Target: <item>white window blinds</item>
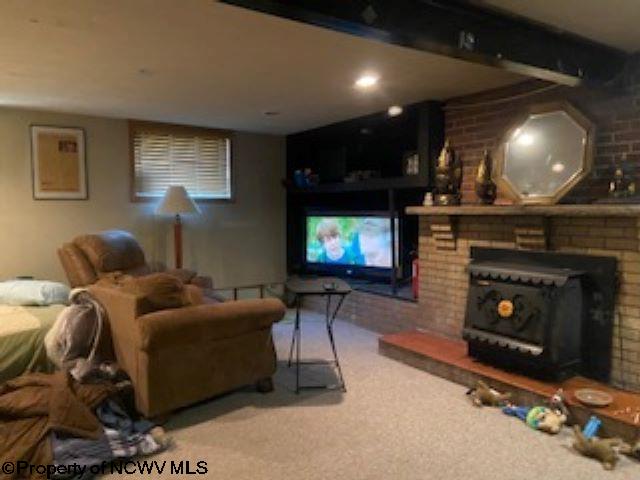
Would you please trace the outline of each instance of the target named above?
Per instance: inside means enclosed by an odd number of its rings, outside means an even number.
[[[183,185],[194,199],[231,199],[230,138],[219,135],[207,135],[205,129],[194,129],[192,133],[185,127],[172,132],[168,129],[132,129],[134,180],[134,197],[139,198],[161,197],[170,185]]]

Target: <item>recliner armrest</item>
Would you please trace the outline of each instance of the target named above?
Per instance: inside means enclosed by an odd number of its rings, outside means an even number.
[[[235,337],[255,331],[270,328],[273,323],[279,321],[284,315],[286,306],[278,299],[252,299],[214,304],[209,304],[164,310],[142,315],[136,322],[140,331],[141,347],[144,351],[149,351],[181,345],[192,346],[200,343]]]
[[[129,343],[139,344],[140,337],[136,319],[147,312],[145,310],[146,306],[143,297],[114,288],[97,285],[93,285],[88,288],[89,293],[96,298],[106,311],[112,335],[117,338],[121,338]]]

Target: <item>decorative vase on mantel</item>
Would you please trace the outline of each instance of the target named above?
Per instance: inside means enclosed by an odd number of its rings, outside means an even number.
[[[460,190],[462,178],[462,163],[456,155],[454,150],[450,147],[449,140],[446,140],[438,159],[436,167],[435,184],[434,199],[433,197],[434,204],[439,206],[460,205]]]
[[[490,205],[495,202],[497,195],[497,187],[495,183],[492,179],[492,161],[489,153],[486,149],[483,154],[483,157],[478,167],[475,182],[475,190],[476,194],[483,204]]]

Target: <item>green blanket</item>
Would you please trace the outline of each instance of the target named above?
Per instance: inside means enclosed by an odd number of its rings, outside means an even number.
[[[38,307],[27,307],[0,305],[0,384],[10,379],[17,377],[26,372],[50,372],[54,369],[47,359],[44,343],[44,338],[49,329],[53,326],[57,316],[64,307],[63,305],[57,305]]]

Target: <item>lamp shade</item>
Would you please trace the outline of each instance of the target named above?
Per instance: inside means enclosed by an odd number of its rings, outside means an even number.
[[[163,198],[156,211],[158,214],[175,215],[183,214],[200,213],[199,209],[195,202],[190,197],[184,186],[170,186],[165,193]]]

